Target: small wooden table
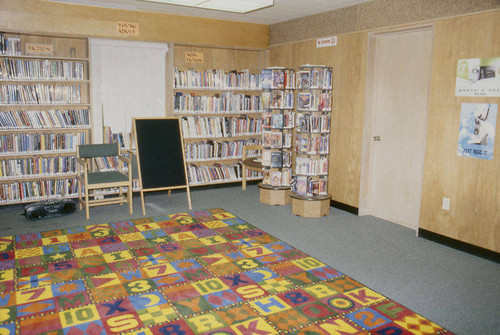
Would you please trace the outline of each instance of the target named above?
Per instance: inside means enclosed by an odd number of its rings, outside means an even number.
[[[261,157],[259,156],[260,157],[255,157],[247,158],[242,161],[242,189],[246,191],[246,187],[247,181],[246,179],[247,169],[250,170],[261,172],[263,168],[262,165]]]

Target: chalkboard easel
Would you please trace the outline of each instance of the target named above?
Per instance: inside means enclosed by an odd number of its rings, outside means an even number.
[[[144,196],[143,192],[167,190],[170,191],[176,189],[186,189],[187,193],[189,209],[192,209],[190,191],[187,175],[181,127],[180,122],[178,118],[133,118],[132,131],[132,138],[136,147],[138,177],[143,211],[145,216]]]

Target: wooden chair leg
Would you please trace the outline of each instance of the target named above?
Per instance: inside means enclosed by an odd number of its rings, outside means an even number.
[[[133,193],[132,186],[130,183],[128,187],[128,192],[127,196],[129,205],[129,213],[132,214],[133,212]]]
[[[83,202],[82,193],[83,193],[82,190],[82,184],[80,180],[78,180],[78,198],[79,210],[82,210],[82,200]]]
[[[123,191],[123,187],[119,187],[118,190],[119,188],[119,196],[120,198],[124,198]],[[121,206],[124,204],[122,203],[118,204]]]
[[[246,178],[247,172],[247,170],[243,165],[242,170],[242,190],[246,190],[247,182]]]
[[[86,215],[86,219],[89,220],[89,191],[87,187],[85,190],[85,207]]]

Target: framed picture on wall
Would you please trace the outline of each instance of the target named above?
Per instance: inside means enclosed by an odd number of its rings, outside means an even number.
[[[478,97],[482,96],[487,97],[500,97],[500,57],[492,57],[488,58],[460,59],[457,64],[456,86],[455,95],[458,96],[471,96]]]
[[[464,157],[469,157],[492,160],[495,138],[495,133],[498,105],[485,103],[462,103],[461,108],[461,117],[457,155]]]

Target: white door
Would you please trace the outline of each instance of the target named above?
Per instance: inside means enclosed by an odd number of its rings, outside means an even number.
[[[431,27],[417,29],[386,33],[374,34],[370,36],[370,59],[368,67],[369,73],[367,92],[368,96],[367,119],[369,126],[365,128],[366,144],[370,148],[363,173],[367,173],[366,198],[364,213],[385,219],[417,230],[419,220],[426,136],[427,102],[431,70],[433,33]]]

